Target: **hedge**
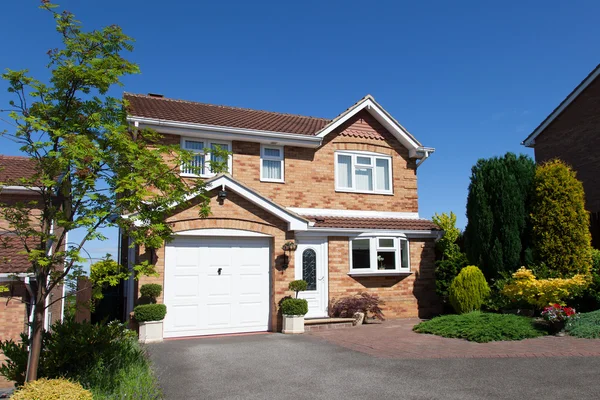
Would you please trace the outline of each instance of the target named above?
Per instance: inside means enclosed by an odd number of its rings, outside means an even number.
[[[142,305],[139,305],[134,308],[134,318],[139,322],[159,321],[164,319],[166,314],[166,305],[162,304],[146,304]]]

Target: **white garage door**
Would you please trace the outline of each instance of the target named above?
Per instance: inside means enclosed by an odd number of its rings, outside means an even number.
[[[165,257],[165,273],[164,300],[167,307],[167,315],[164,322],[164,337],[172,337],[263,331],[268,330],[269,314],[269,238],[246,238],[234,237],[220,238],[188,237],[176,239],[167,245]]]

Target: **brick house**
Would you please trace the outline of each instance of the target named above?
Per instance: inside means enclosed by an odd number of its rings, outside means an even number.
[[[385,302],[383,309],[387,318],[426,316],[439,312],[439,302],[435,294],[434,243],[440,232],[438,226],[418,215],[417,168],[434,150],[423,146],[370,96],[366,96],[332,120],[168,99],[158,95],[124,94],[128,102],[128,120],[132,127],[153,129],[163,134],[165,143],[178,144],[197,153],[195,163],[203,166],[212,156],[208,150],[219,144],[230,151],[227,174],[213,175],[207,166],[200,176],[190,176],[181,165],[181,177],[205,180],[211,197],[211,216],[201,219],[194,205],[186,209],[174,208],[165,217],[174,228],[176,238],[154,254],[160,277],[142,278],[139,283],[161,283],[165,290],[159,301],[167,304],[168,312],[164,324],[164,337],[175,337],[281,329],[278,301],[291,294],[286,288],[292,279],[305,279],[309,289],[299,294],[309,302],[308,318],[328,317],[328,304],[334,299],[363,292],[378,294]],[[141,249],[128,249],[128,238],[122,237],[121,262],[130,264],[147,255]],[[137,296],[137,287],[132,280],[125,291],[126,316],[132,310]],[[288,240],[297,243],[296,251],[285,251],[281,248]]]
[[[8,287],[8,291],[0,293],[0,340],[14,339],[18,341],[20,333],[27,331],[30,312],[29,302],[30,298],[27,286],[36,284],[34,276],[28,272],[30,266],[26,254],[21,254],[23,247],[17,240],[7,221],[0,219],[0,285]],[[19,178],[31,178],[37,169],[33,160],[25,157],[0,155],[0,204],[10,205],[20,202],[30,205],[31,209],[30,214],[34,216],[39,212],[39,207],[35,204],[40,198],[34,188],[21,186],[19,182]],[[47,330],[52,323],[63,318],[63,301],[57,301],[46,310],[44,325]],[[48,300],[59,299],[63,297],[61,286],[54,289]]]
[[[600,248],[600,177],[598,173],[600,169],[600,157],[597,158],[595,149],[599,149],[600,142],[600,65],[598,65],[542,122],[521,144],[534,149],[536,162],[540,163],[554,158],[558,158],[571,165],[577,173],[577,178],[582,181],[584,187],[586,199],[586,208],[591,214],[591,230],[594,247]]]

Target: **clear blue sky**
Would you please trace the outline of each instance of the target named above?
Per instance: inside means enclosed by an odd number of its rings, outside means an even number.
[[[87,0],[64,0],[61,7],[75,13],[88,29],[117,23],[138,42],[130,58],[139,64],[143,74],[126,78],[124,90],[143,93],[156,92],[166,96],[204,102],[332,118],[369,92],[424,145],[437,148],[435,154],[418,169],[420,214],[429,218],[434,212],[455,211],[462,228],[466,223],[465,206],[470,169],[477,159],[511,152],[533,153],[519,144],[599,62],[600,3],[596,1],[531,1],[525,2],[449,1],[304,1],[298,2],[276,1],[201,1],[105,0],[97,3]],[[28,68],[38,76],[43,76],[47,50],[58,45],[50,16],[37,8],[38,0],[2,2],[3,22],[0,26],[2,68]],[[96,255],[116,246],[116,235],[112,241],[87,248]],[[3,138],[2,153],[18,154],[16,147]],[[0,82],[0,104],[7,104],[9,98]],[[0,120],[0,129],[11,128]],[[112,92],[119,96],[123,88]]]

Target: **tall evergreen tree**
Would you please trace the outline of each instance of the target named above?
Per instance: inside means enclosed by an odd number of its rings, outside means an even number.
[[[532,184],[535,171],[535,163],[530,157],[523,155],[517,156],[511,152],[501,157],[495,157],[488,159],[480,159],[473,167],[467,202],[467,213],[468,223],[465,230],[465,247],[470,263],[480,266],[487,279],[495,279],[515,271],[522,265],[530,262],[530,231],[529,214]]]

